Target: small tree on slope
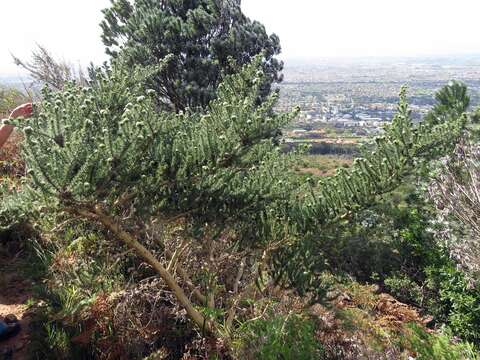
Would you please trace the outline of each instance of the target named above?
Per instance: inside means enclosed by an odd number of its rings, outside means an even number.
[[[45,99],[38,117],[17,122],[26,135],[25,154],[29,170],[30,192],[38,202],[41,198],[63,211],[98,223],[155,269],[196,325],[216,334],[222,327],[230,331],[242,299],[254,288],[256,279],[268,271],[279,282],[302,291],[315,290],[315,273],[310,272],[308,250],[302,241],[337,219],[372,203],[378,195],[394,189],[419,163],[450,151],[461,135],[466,118],[459,113],[440,124],[413,126],[403,90],[398,113],[384,135],[377,139],[374,151],[356,162],[350,170],[342,170],[335,176],[326,180],[305,182],[291,169],[295,155],[282,153],[274,140],[281,128],[295,116],[295,112],[277,115],[272,111],[277,95],[271,94],[259,106],[258,101],[265,75],[261,69],[261,57],[245,66],[240,73],[226,77],[219,87],[217,99],[211,102],[206,114],[157,112],[154,103],[154,91],[144,91],[141,73],[135,73],[118,66],[98,73],[91,88],[81,88],[72,84],[60,93],[44,92]],[[181,244],[173,250],[157,239],[164,252],[160,257],[149,249],[147,238],[155,224],[172,224],[180,220],[186,225]],[[239,260],[235,275],[229,286],[223,285],[215,264],[237,255]],[[198,269],[184,266],[185,251],[195,257]]]

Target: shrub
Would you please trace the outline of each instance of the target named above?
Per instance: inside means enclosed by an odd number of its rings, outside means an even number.
[[[58,94],[44,89],[44,99],[39,116],[16,123],[25,133],[25,155],[28,171],[26,192],[32,193],[35,200],[47,202],[53,210],[67,217],[93,223],[101,229],[112,247],[127,248],[138,257],[132,264],[146,270],[131,280],[137,282],[148,276],[159,276],[200,332],[218,337],[233,330],[237,318],[248,318],[249,308],[243,300],[257,289],[257,281],[269,275],[274,283],[293,287],[301,293],[309,292],[319,295],[318,259],[310,257],[318,247],[312,241],[319,232],[375,203],[378,196],[393,190],[413,171],[418,162],[427,161],[449,151],[462,133],[466,119],[460,115],[445,123],[431,127],[413,125],[403,89],[398,114],[383,136],[377,139],[372,152],[332,177],[318,182],[310,178],[303,180],[291,169],[295,154],[283,154],[278,145],[278,136],[283,126],[294,117],[296,113],[276,114],[273,110],[277,97],[274,93],[259,104],[263,76],[260,57],[255,62],[244,67],[240,73],[226,77],[206,114],[161,112],[155,105],[154,92],[144,90],[145,74],[115,64],[97,72],[90,89],[71,84]],[[124,267],[133,257],[119,260]],[[176,229],[173,234],[164,229]],[[150,266],[141,266],[142,261]]]
[[[479,216],[480,200],[478,196],[480,185],[479,175],[480,171],[480,145],[464,143],[458,146],[454,154],[446,159],[444,165],[440,167],[437,178],[432,181],[430,188],[430,196],[441,212],[440,221],[449,224],[450,228],[443,235],[443,240],[446,240],[451,256],[465,269],[471,273],[473,278],[477,278],[480,273],[480,227]]]
[[[478,356],[473,347],[473,346],[468,343],[451,343],[452,335],[448,332],[444,334],[432,334],[427,332],[417,325],[411,325],[407,335],[403,337],[404,344],[413,354],[414,358],[420,360],[429,360],[433,359],[438,360],[474,360],[478,359]]]
[[[432,266],[426,269],[428,286],[433,290],[438,293],[438,298],[433,298],[429,300],[428,308],[431,312],[447,322],[456,335],[479,346],[480,344],[480,288],[471,286],[462,272],[457,269],[453,263],[447,264],[440,266]]]
[[[287,316],[274,316],[264,319],[252,320],[245,323],[240,326],[237,331],[240,337],[238,341],[237,347],[239,347],[239,356],[248,359],[276,360],[279,359],[291,360],[295,359],[304,360],[323,359],[323,351],[321,345],[315,338],[315,327],[313,322],[301,316],[292,314]]]
[[[420,305],[422,302],[422,296],[423,296],[421,287],[409,277],[404,274],[400,274],[402,275],[388,277],[383,281],[389,293],[399,300],[407,303]]]

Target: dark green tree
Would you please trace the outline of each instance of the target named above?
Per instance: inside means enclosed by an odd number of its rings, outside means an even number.
[[[425,116],[424,122],[434,124],[438,124],[450,120],[455,117],[460,113],[467,111],[470,104],[470,98],[467,94],[467,86],[463,83],[458,81],[452,80],[449,84],[438,91],[435,96],[437,103],[431,111]]]
[[[279,38],[275,35],[269,36],[261,23],[249,19],[241,11],[240,0],[136,0],[132,2],[128,0],[112,0],[111,7],[103,10],[105,17],[101,24],[103,32],[102,39],[108,54],[115,58],[122,55],[130,65],[155,66],[156,72],[149,82],[149,86],[156,91],[157,102],[167,105],[175,111],[182,111],[187,108],[196,109],[200,108],[205,109],[214,96],[223,74],[230,74],[238,70],[239,66],[249,63],[255,55],[262,54],[262,65],[265,75],[261,88],[260,96],[265,97],[271,90],[271,85],[282,80],[281,72],[284,64],[274,57],[281,52]]]

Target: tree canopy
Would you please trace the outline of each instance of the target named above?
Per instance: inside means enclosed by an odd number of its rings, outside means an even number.
[[[265,74],[260,95],[265,96],[270,92],[272,83],[281,81],[282,62],[275,58],[281,51],[279,39],[276,35],[268,35],[263,25],[257,21],[252,21],[241,12],[240,0],[136,0],[132,2],[128,0],[112,0],[112,6],[104,10],[104,19],[101,24],[103,32],[102,39],[108,54],[115,58],[121,56],[131,65],[153,66],[156,70],[148,85],[156,91],[157,101],[179,111],[189,108],[194,109],[205,109],[211,100],[215,98],[216,90],[224,74],[230,74],[251,61],[254,56],[262,53],[262,66]]]

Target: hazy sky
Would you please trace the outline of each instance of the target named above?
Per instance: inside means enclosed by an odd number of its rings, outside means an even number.
[[[275,32],[280,36],[283,49],[283,58],[306,58],[372,56],[408,56],[438,54],[480,53],[480,34],[478,22],[480,11],[480,0],[474,0],[301,0],[242,0],[244,11],[248,16],[265,24],[268,32]],[[92,60],[98,63],[105,59],[101,45],[99,23],[102,17],[100,10],[109,4],[109,0],[0,0],[0,74],[18,74],[18,69],[12,64],[10,52],[24,58],[28,56],[36,43],[43,44],[55,54],[72,62],[85,64]]]

